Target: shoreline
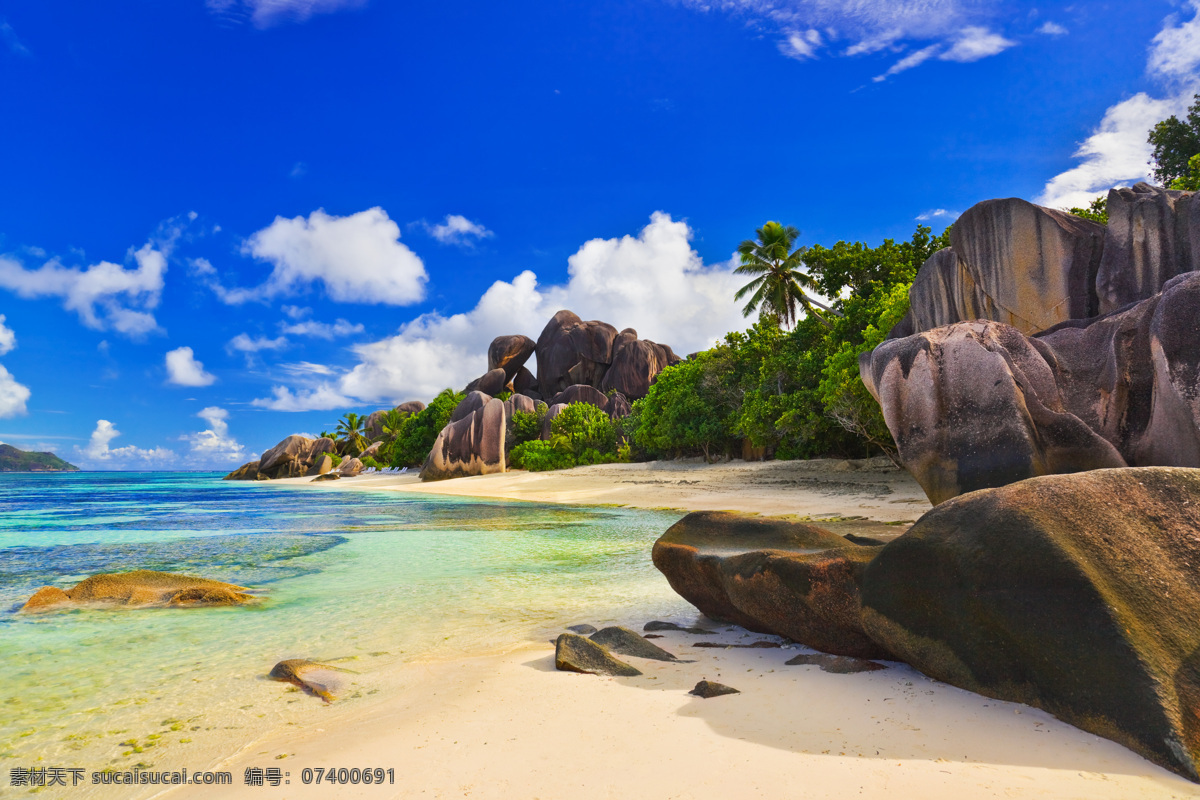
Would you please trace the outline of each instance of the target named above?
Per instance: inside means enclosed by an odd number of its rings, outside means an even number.
[[[259,738],[209,769],[231,769],[236,783],[223,797],[262,797],[264,788],[239,785],[246,767],[282,767],[292,783],[265,792],[276,797],[481,797],[773,797],[793,795],[801,775],[806,798],[919,796],[925,798],[1042,796],[1059,798],[1200,797],[1200,788],[1115,743],[1071,727],[1036,709],[980,696],[929,679],[906,665],[884,662],[885,670],[846,675],[782,663],[809,648],[702,649],[691,646],[699,639],[730,644],[777,639],[695,616],[672,621],[709,627],[714,636],[668,631],[656,643],[690,663],[665,663],[622,657],[645,674],[630,679],[557,672],[551,643],[528,640],[491,653],[412,662],[389,676],[397,693],[366,708],[313,707],[309,722]],[[424,484],[414,475],[365,476],[313,484],[306,478],[272,482],[342,491],[380,491],[531,502],[681,510],[730,510],[805,518],[835,531],[899,535],[930,506],[909,474],[871,462],[825,461],[706,464],[673,462],[586,467],[554,473],[516,472]],[[394,785],[303,785],[302,770],[345,766],[394,768]],[[686,693],[700,678],[726,682],[742,693],[703,701]],[[206,789],[187,785],[156,794],[178,799],[210,796]],[[639,631],[646,621],[631,607],[620,623]],[[584,622],[602,626],[603,620],[561,620],[563,626]]]

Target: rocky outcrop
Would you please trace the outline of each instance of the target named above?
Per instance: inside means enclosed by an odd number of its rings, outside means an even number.
[[[274,479],[296,477],[307,475],[316,460],[323,454],[336,452],[336,443],[329,438],[313,439],[299,435],[291,435],[262,454],[253,477],[249,477],[251,471],[249,463],[228,476],[227,479]],[[235,478],[240,472],[247,477]]]
[[[513,381],[525,363],[534,352],[536,344],[533,340],[526,336],[520,335],[497,336],[491,343],[488,350],[488,370],[503,369],[506,375],[505,384]]]
[[[362,473],[365,468],[365,466],[361,460],[355,457],[346,457],[339,465],[337,470],[341,477],[353,477]]]
[[[1096,282],[1100,314],[1114,311],[1128,304],[1153,297],[1172,277],[1200,269],[1200,201],[1194,193],[1174,191],[1139,183],[1133,187],[1110,190],[1107,201],[1108,223],[1103,258],[1100,264]]]
[[[905,534],[886,546],[866,568],[863,583],[864,626],[870,637],[929,676],[984,695],[1040,707],[1071,724],[1118,742],[1195,782],[1200,748],[1200,550],[1200,470],[1164,468],[1102,470],[1073,475],[1046,476],[955,498],[929,512]]]
[[[652,553],[653,562],[676,592],[711,618],[731,622],[753,631],[781,635],[829,653],[867,658],[886,657],[887,653],[870,639],[861,627],[860,588],[864,568],[882,549],[856,545],[824,529],[785,520],[747,516],[723,512],[695,512],[685,516],[656,541]]]
[[[518,411],[529,413],[536,413],[537,408],[537,404],[532,398],[519,394],[514,394],[505,402],[508,407],[508,412],[511,417],[511,412]]]
[[[507,429],[512,407],[501,400],[474,392],[463,403],[475,396],[479,405],[467,413],[459,415],[462,404],[454,411],[457,417],[440,432],[420,474],[422,480],[439,480],[457,477],[504,472],[506,468],[506,447]]]
[[[661,661],[675,662],[679,660],[676,656],[650,642],[634,631],[620,626],[610,626],[594,633],[589,637],[590,641],[602,646],[608,650],[623,655]]]
[[[259,460],[248,462],[225,476],[222,480],[256,480],[258,476]]]
[[[535,399],[541,399],[541,394],[537,391],[538,385],[535,376],[527,367],[521,366],[517,372],[511,383],[514,392],[528,396],[536,395]]]
[[[598,408],[605,409],[609,399],[605,394],[592,386],[584,385],[572,385],[557,394],[549,401],[548,405],[568,405],[579,402],[588,403]]]
[[[614,420],[628,416],[632,411],[632,406],[628,399],[622,394],[618,392],[609,397],[604,409],[610,418]]]
[[[559,310],[544,328],[536,343],[538,391],[544,396],[551,396],[574,384],[599,385],[611,361],[613,343],[617,335],[616,329],[609,324],[597,321],[585,322],[569,310]]]
[[[485,404],[493,398],[489,395],[479,391],[470,391],[462,401],[456,406],[451,415],[450,419],[450,423],[455,423],[469,416],[484,406]]]
[[[369,440],[377,440],[383,436],[383,419],[389,411],[385,409],[375,411],[368,415],[364,423],[364,436]],[[414,414],[419,413],[425,409],[425,404],[420,401],[408,401],[397,406],[393,410],[405,414]]]
[[[1169,280],[1160,294],[1126,309],[1093,319],[1066,323],[1030,338],[1000,323],[967,322],[885,342],[860,360],[860,372],[867,387],[879,402],[902,459],[935,504],[967,491],[998,486],[1031,477],[1109,467],[1166,465],[1200,467],[1200,403],[1195,386],[1200,385],[1200,273],[1188,273]]]
[[[257,601],[256,597],[247,593],[244,587],[198,577],[146,570],[124,573],[108,573],[91,576],[67,591],[53,587],[43,587],[24,604],[21,611],[39,611],[65,607],[98,604],[136,608],[230,605],[240,605]]]
[[[465,390],[469,393],[476,391],[493,396],[505,390],[509,379],[503,368],[497,368],[489,371],[479,378],[468,384]]]
[[[315,476],[324,475],[330,472],[334,466],[332,457],[328,454],[323,454],[314,461],[307,474],[310,476]]]
[[[628,328],[620,332],[614,341],[610,366],[598,388],[605,393],[614,390],[633,400],[645,397],[651,385],[664,368],[678,363],[682,360],[673,353],[669,347],[647,340],[638,340],[636,331]]]
[[[567,406],[564,404],[551,404],[548,408],[546,413],[542,420],[542,424],[539,437],[542,441],[550,441],[552,434],[552,425],[553,421]]]

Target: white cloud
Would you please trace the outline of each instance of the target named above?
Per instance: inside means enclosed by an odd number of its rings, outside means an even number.
[[[162,467],[176,461],[178,456],[171,450],[160,447],[144,449],[132,445],[113,449],[109,447],[110,442],[121,434],[109,420],[99,419],[89,441],[84,448],[74,447],[75,451],[80,458],[81,466],[93,468],[116,467]]]
[[[365,330],[362,323],[351,323],[347,320],[339,318],[333,324],[309,320],[292,323],[281,323],[281,329],[283,333],[291,335],[308,336],[330,340],[339,337],[361,333]]]
[[[16,348],[16,339],[15,332],[5,325],[6,315],[0,314],[0,355],[4,355]]]
[[[1164,28],[1153,39],[1148,57],[1148,72],[1168,84],[1171,92],[1167,98],[1158,99],[1141,92],[1108,108],[1099,125],[1073,154],[1081,163],[1049,180],[1035,202],[1055,208],[1085,207],[1098,195],[1113,187],[1150,179],[1153,148],[1147,140],[1148,133],[1155,123],[1170,116],[1185,114],[1195,92],[1200,88],[1200,77],[1194,72],[1200,61],[1200,13],[1200,0],[1192,0],[1189,5],[1195,15],[1191,20],[1181,22],[1177,16],[1167,17]]]
[[[933,57],[941,50],[941,45],[931,45],[908,55],[889,68],[886,72],[872,79],[876,82],[881,82],[896,74],[916,67]]]
[[[344,395],[332,385],[325,381],[313,388],[294,391],[284,386],[275,386],[272,390],[273,397],[254,399],[252,405],[270,410],[295,412],[302,411],[340,409],[356,406],[355,401]]]
[[[634,327],[641,337],[668,344],[681,355],[710,346],[727,332],[747,326],[733,295],[744,281],[732,273],[734,261],[706,266],[690,244],[691,232],[687,224],[657,211],[639,235],[587,241],[568,261],[569,281],[564,285],[539,286],[535,273],[526,270],[510,281],[496,281],[470,311],[445,317],[431,312],[404,325],[397,336],[352,347],[360,362],[344,375],[298,392],[277,385],[272,397],[253,401],[256,405],[281,410],[332,409],[367,403],[428,399],[446,387],[460,388],[486,370],[486,351],[494,336],[520,333],[536,338],[554,313],[566,307],[586,319],[601,319],[619,328]]]
[[[206,4],[210,11],[224,19],[234,21],[242,21],[248,18],[256,27],[265,28],[287,22],[303,22],[317,14],[331,13],[345,9],[359,7],[366,4],[366,0],[206,0]]]
[[[239,352],[249,355],[257,353],[263,350],[278,350],[288,346],[288,340],[282,336],[271,339],[264,337],[252,337],[242,332],[226,343],[226,352]]]
[[[436,225],[423,224],[427,232],[441,243],[470,247],[478,240],[493,237],[494,233],[478,223],[472,221],[461,215],[453,214],[448,214],[443,222]]]
[[[950,48],[938,56],[939,60],[969,63],[998,54],[1017,44],[983,27],[975,26],[967,26],[954,36]]]
[[[1052,36],[1061,36],[1069,33],[1068,29],[1063,26],[1052,21],[1047,21],[1035,30],[1035,33]]]
[[[17,382],[4,366],[0,365],[0,418],[4,418],[27,414],[26,403],[32,394],[29,388]]]
[[[292,375],[297,376],[321,375],[326,376],[334,375],[335,371],[331,368],[325,365],[304,361],[299,362],[279,364],[278,368]]]
[[[219,465],[243,461],[245,457],[245,449],[234,437],[230,436],[228,428],[228,411],[219,407],[214,406],[204,408],[195,415],[208,422],[210,428],[181,438],[190,443],[189,460],[193,466]]]
[[[786,56],[798,60],[805,60],[816,57],[816,52],[823,44],[822,38],[819,32],[813,28],[806,31],[791,31],[779,44],[779,49]]]
[[[159,329],[151,312],[158,304],[163,286],[171,240],[157,245],[149,242],[136,251],[130,250],[128,258],[137,264],[131,269],[114,263],[103,261],[85,268],[64,267],[58,259],[51,259],[36,269],[27,269],[12,256],[0,256],[0,288],[8,289],[21,298],[61,297],[65,309],[76,312],[85,326],[98,330],[111,329],[132,337],[138,337]]]
[[[168,383],[181,386],[200,387],[211,385],[217,378],[203,369],[203,364],[195,359],[192,348],[184,346],[168,352],[165,357],[165,362],[168,374]]]
[[[192,267],[205,278],[224,303],[237,304],[305,291],[314,283],[322,283],[330,299],[340,302],[405,305],[424,299],[427,276],[422,260],[399,240],[400,230],[383,209],[376,207],[344,217],[332,216],[319,209],[306,217],[276,218],[272,224],[252,235],[243,245],[243,253],[272,264],[273,269],[266,282],[255,288],[224,288],[217,283],[211,264],[194,262]]]
[[[941,219],[955,219],[962,213],[939,208],[926,211],[920,214],[916,218],[917,221],[929,221]]]

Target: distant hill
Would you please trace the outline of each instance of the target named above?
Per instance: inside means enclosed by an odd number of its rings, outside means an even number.
[[[78,471],[79,468],[63,460],[52,453],[44,452],[26,452],[7,444],[0,444],[0,472]]]

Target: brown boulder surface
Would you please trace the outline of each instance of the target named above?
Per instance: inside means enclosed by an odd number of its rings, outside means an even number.
[[[542,422],[539,438],[544,441],[550,441],[552,434],[552,426],[553,420],[568,406],[565,404],[550,404]]]
[[[403,413],[416,414],[425,410],[426,404],[421,401],[407,401],[396,406],[395,410],[399,411]]]
[[[311,695],[319,698],[330,704],[343,687],[342,674],[348,672],[337,667],[304,659],[288,659],[277,663],[267,676],[273,680],[291,683]]]
[[[1034,333],[1070,319],[1089,317],[1099,313],[1095,282],[1105,244],[1105,226],[1062,212],[1037,206],[1018,198],[979,202],[961,215],[951,230],[951,247],[935,254],[921,267],[910,291],[911,309],[904,335],[969,320],[992,320],[1010,325],[1025,333]]]
[[[479,391],[469,391],[466,396],[455,408],[451,414],[450,423],[457,422],[472,414],[477,410],[483,408],[492,398],[492,396]]]
[[[516,374],[512,379],[511,384],[515,393],[522,394],[526,394],[530,392],[537,392],[538,385],[535,376],[527,367],[523,366],[518,369]]]
[[[509,378],[501,367],[489,371],[466,386],[467,393],[477,391],[487,395],[493,396],[505,390]]]
[[[566,405],[579,402],[587,403],[605,410],[609,400],[606,394],[591,386],[585,385],[571,385],[551,398],[548,405]]]
[[[257,479],[260,461],[255,461],[248,462],[225,476],[222,480],[253,480]]]
[[[358,475],[366,468],[361,460],[355,457],[347,457],[338,465],[338,473],[343,477],[353,477]]]
[[[76,604],[102,603],[133,607],[151,607],[205,605],[240,605],[257,600],[242,587],[218,581],[191,576],[146,570],[124,573],[107,573],[91,576],[65,592],[53,587],[44,587],[34,594],[21,609],[27,611],[60,606],[65,603]]]
[[[1107,201],[1108,223],[1103,258],[1100,264],[1096,282],[1100,314],[1114,311],[1128,304],[1152,297],[1174,276],[1200,269],[1200,201],[1194,193],[1170,190],[1138,182],[1134,187],[1114,189],[1109,192]]]
[[[935,504],[967,491],[999,486],[1029,477],[1107,467],[1160,466],[1200,466],[1200,275],[1191,272],[1168,280],[1158,295],[1117,312],[1088,320],[1068,322],[1030,338],[998,322],[968,322],[887,341],[859,360],[863,382],[879,402],[902,459]]]
[[[257,478],[265,477],[273,479],[304,476],[320,454],[336,452],[336,442],[327,438],[315,439],[293,434],[262,454],[259,463]]]
[[[507,376],[505,383],[513,380],[525,363],[534,352],[537,342],[524,335],[497,336],[488,347],[488,370],[503,369]]]
[[[555,665],[557,670],[593,674],[627,677],[641,676],[641,671],[615,658],[604,647],[576,634],[564,633],[556,639]]]
[[[376,411],[368,415],[364,424],[364,436],[369,440],[375,440],[381,438],[383,434],[383,419],[389,411],[385,409]],[[420,401],[408,401],[397,406],[393,410],[405,414],[416,414],[425,409],[425,404]]]
[[[544,396],[552,396],[573,384],[599,385],[611,361],[613,343],[618,333],[612,325],[598,321],[584,321],[568,310],[559,310],[544,328],[536,343],[538,391]]]
[[[615,390],[634,400],[645,397],[651,385],[664,368],[679,363],[680,359],[667,347],[648,340],[639,340],[634,329],[624,329],[619,335],[613,345],[611,364],[598,388],[603,392]]]
[[[888,653],[866,636],[861,626],[859,588],[864,567],[882,548],[862,547],[817,527],[781,519],[747,516],[725,512],[692,512],[675,524],[655,542],[651,558],[675,591],[709,617],[737,624],[750,630],[784,636],[825,652],[867,658],[886,657]]]
[[[421,480],[437,480],[474,475],[504,472],[506,468],[506,438],[511,406],[498,399],[488,398],[483,405],[449,424],[440,432],[420,474]],[[467,399],[479,394],[473,392]]]
[[[1173,468],[1127,468],[1037,478],[956,498],[928,512],[910,531],[882,549],[866,569],[863,585],[864,624],[872,639],[929,676],[984,695],[1036,706],[1075,726],[1123,744],[1164,767],[1196,782],[1200,743],[1200,482],[1200,470]]]
[[[618,391],[610,397],[604,408],[609,417],[613,420],[627,416],[632,412],[632,408],[631,404],[627,398]]]

